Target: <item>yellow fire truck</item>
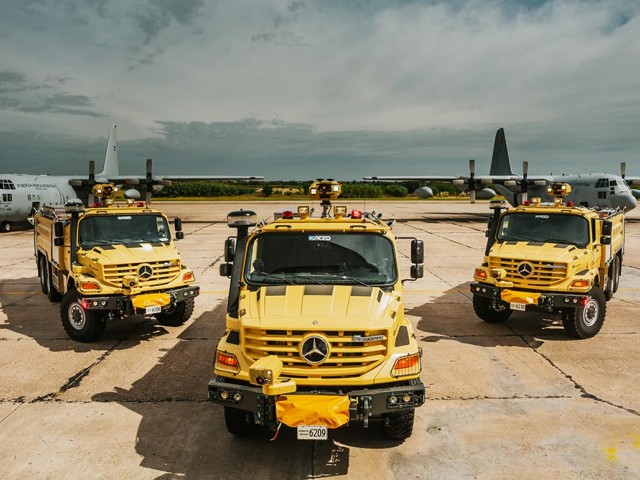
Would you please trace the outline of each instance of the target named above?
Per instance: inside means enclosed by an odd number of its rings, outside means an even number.
[[[102,335],[109,319],[131,315],[153,316],[163,325],[180,325],[190,317],[194,308],[194,299],[199,293],[193,271],[184,266],[170,236],[169,223],[165,215],[143,203],[130,199],[122,203],[113,202],[116,186],[109,184],[93,185],[92,193],[98,201],[86,209],[80,200],[70,201],[66,206],[46,206],[34,216],[34,248],[41,288],[52,302],[61,301],[60,315],[64,329],[72,340],[84,342],[94,341]],[[181,222],[176,221],[176,237],[182,239]]]
[[[616,210],[595,210],[563,203],[563,197],[571,191],[569,184],[553,184],[548,188],[549,194],[556,196],[553,204],[543,205],[539,198],[533,198],[530,203],[506,210],[503,204],[493,204],[494,214],[489,223],[488,240],[483,264],[475,269],[474,281],[470,286],[475,313],[487,323],[504,322],[514,311],[536,311],[561,313],[564,328],[571,336],[582,339],[592,337],[599,332],[605,319],[606,303],[618,289],[624,252],[624,212]]]
[[[425,389],[420,379],[422,353],[409,320],[404,316],[403,285],[398,266],[395,237],[389,223],[382,221],[381,216],[331,205],[340,193],[341,185],[334,180],[321,180],[310,185],[311,198],[321,201],[322,215],[313,217],[311,206],[299,206],[296,211],[281,211],[270,224],[262,222],[249,234],[249,228],[256,226],[256,213],[243,210],[232,212],[227,216],[229,226],[238,230],[225,244],[225,263],[221,265],[221,275],[231,278],[225,332],[215,351],[214,376],[208,386],[210,400],[223,406],[227,430],[238,435],[249,434],[258,426],[266,426],[276,431],[284,424],[296,428],[299,439],[324,440],[330,430],[358,420],[368,427],[370,420],[382,420],[386,437],[403,440],[412,434],[415,409],[425,402]],[[416,279],[423,275],[423,242],[414,238],[400,237],[412,240],[411,257],[411,278]]]

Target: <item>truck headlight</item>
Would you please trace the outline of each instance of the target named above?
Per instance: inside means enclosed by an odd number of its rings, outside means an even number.
[[[222,351],[216,351],[216,356],[214,366],[214,370],[235,374],[240,373],[240,368],[238,360],[236,356],[230,353]]]
[[[421,370],[420,353],[418,352],[416,353],[407,355],[397,358],[392,369],[391,374],[394,377],[406,376],[411,375],[419,374]]]
[[[481,279],[487,279],[487,274],[485,270],[481,268],[476,268],[474,274],[475,277]]]

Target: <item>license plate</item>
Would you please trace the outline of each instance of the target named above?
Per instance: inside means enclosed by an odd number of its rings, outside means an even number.
[[[297,426],[297,440],[328,440],[328,428],[324,426]]]
[[[517,303],[511,302],[510,304],[510,308],[511,310],[522,311],[526,311],[526,304],[524,303]]]
[[[162,307],[160,306],[149,306],[151,307],[146,307],[145,312],[147,315],[161,313]]]

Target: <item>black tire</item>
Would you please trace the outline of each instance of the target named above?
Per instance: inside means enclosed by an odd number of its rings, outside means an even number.
[[[106,327],[106,317],[104,312],[89,310],[85,310],[80,303],[80,296],[75,289],[70,289],[64,296],[61,305],[61,319],[63,327],[70,338],[76,341],[88,343],[98,339],[103,333]]]
[[[616,255],[612,261],[609,268],[607,282],[606,284],[607,286],[604,292],[605,299],[608,301],[612,299],[614,294],[618,289],[620,269],[619,262],[619,257]]]
[[[51,269],[49,264],[47,262],[47,274],[45,278],[48,280],[47,287],[47,296],[50,302],[56,303],[61,301],[62,295],[53,284],[53,279]]]
[[[177,305],[168,311],[157,314],[156,318],[159,323],[166,326],[179,326],[185,323],[192,315],[194,308],[194,298],[189,298],[181,302],[177,303]]]
[[[38,273],[39,281],[42,293],[48,294],[49,285],[48,274],[49,276],[48,262],[44,256],[45,255],[38,255]]]
[[[6,221],[5,221],[0,224],[0,230],[2,233],[6,233],[10,232],[12,228],[10,223]]]
[[[491,304],[491,299],[477,295],[473,295],[473,307],[477,316],[488,323],[501,323],[507,320],[512,315],[512,311],[505,302],[501,302],[501,309],[494,309]]]
[[[613,293],[617,293],[619,286],[619,281],[621,273],[621,268],[622,264],[620,255],[619,257],[617,254],[614,260],[615,268],[615,275],[613,278],[612,289]]]
[[[604,322],[606,311],[606,303],[605,296],[599,288],[595,287],[588,293],[591,297],[585,306],[572,309],[564,313],[563,318],[563,325],[567,333],[574,338],[583,339],[590,338],[596,335],[600,330]]]
[[[415,413],[413,409],[390,413],[384,415],[384,434],[386,438],[397,440],[404,440],[408,438],[412,435]]]
[[[254,413],[225,406],[224,411],[225,424],[228,432],[236,435],[245,436],[250,434],[255,431],[256,426],[253,420],[253,414]]]

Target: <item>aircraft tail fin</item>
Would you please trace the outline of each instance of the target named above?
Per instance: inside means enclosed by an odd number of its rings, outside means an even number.
[[[490,175],[513,175],[507,148],[505,135],[502,127],[496,132],[492,160],[490,170]]]
[[[105,177],[110,177],[119,176],[119,168],[117,144],[116,125],[112,125],[110,129],[103,170],[98,176]]]

